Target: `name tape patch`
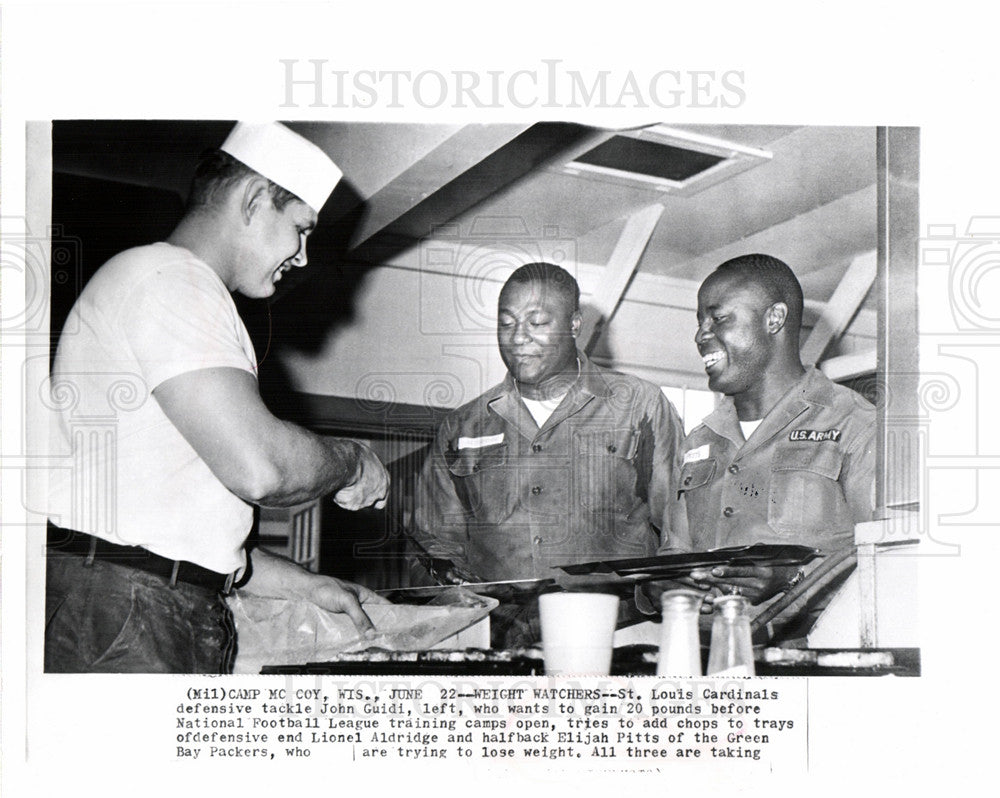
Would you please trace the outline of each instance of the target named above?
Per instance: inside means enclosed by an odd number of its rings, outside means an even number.
[[[683,464],[702,461],[708,459],[709,455],[709,444],[705,444],[685,452],[683,459]]]
[[[832,429],[824,431],[802,429],[790,431],[789,441],[838,441],[841,435],[841,429]]]

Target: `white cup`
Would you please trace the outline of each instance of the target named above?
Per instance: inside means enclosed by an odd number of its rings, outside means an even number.
[[[611,666],[614,634],[618,614],[619,600],[615,595],[599,593],[560,592],[543,594],[539,598],[539,603],[545,671],[549,675],[609,675]]]

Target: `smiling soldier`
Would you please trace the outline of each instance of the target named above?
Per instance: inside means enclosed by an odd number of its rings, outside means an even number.
[[[508,374],[502,383],[449,414],[439,430],[420,478],[413,536],[429,557],[443,561],[435,570],[440,581],[533,579],[558,576],[553,565],[654,554],[663,541],[673,540],[677,518],[677,451],[683,430],[676,412],[658,387],[632,376],[607,370],[591,362],[575,345],[581,322],[578,284],[567,271],[550,263],[531,263],[518,268],[506,282],[499,296],[497,341]]]
[[[243,552],[256,505],[285,507],[331,493],[347,509],[384,505],[389,477],[374,453],[357,442],[324,438],[270,415],[257,390],[257,357],[230,293],[268,298],[286,270],[306,265],[306,240],[341,173],[323,151],[282,125],[239,123],[219,150],[199,164],[185,216],[167,240],[123,252],[102,266],[80,294],[61,337],[52,374],[53,400],[60,409],[53,432],[56,449],[73,467],[59,470],[52,479],[46,596],[45,668],[53,672],[225,672],[231,668],[235,641],[230,612],[221,597],[239,578],[249,593],[309,600],[330,610],[347,613],[361,632],[372,627],[358,600],[380,600],[364,588],[314,574],[262,550]],[[80,420],[105,418],[118,401],[114,439],[94,444],[94,435],[80,434]],[[75,407],[58,401],[67,394],[76,397]],[[119,394],[126,384],[135,389],[130,399]]]
[[[831,382],[819,370],[803,368],[798,349],[804,297],[799,282],[786,264],[769,255],[752,254],[729,260],[712,272],[699,288],[696,343],[712,390],[724,394],[723,402],[684,440],[680,490],[685,505],[691,538],[686,546],[695,550],[758,543],[797,543],[829,551],[853,545],[853,524],[872,519],[874,498],[875,440],[875,408],[857,393]],[[697,581],[724,590],[736,586],[755,603],[766,600],[802,577],[798,568],[728,567],[692,574]]]

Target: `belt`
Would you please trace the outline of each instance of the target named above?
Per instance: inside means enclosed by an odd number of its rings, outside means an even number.
[[[190,562],[165,558],[141,547],[119,545],[88,534],[58,527],[49,523],[47,537],[47,548],[53,551],[85,557],[88,565],[96,559],[135,569],[164,578],[172,588],[179,581],[226,595],[230,594],[236,573],[222,574]]]

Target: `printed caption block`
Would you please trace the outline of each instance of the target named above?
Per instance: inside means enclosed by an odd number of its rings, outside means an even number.
[[[210,681],[190,684],[174,707],[172,752],[177,760],[197,761],[243,759],[269,760],[302,758],[360,762],[476,759],[480,763],[518,762],[595,769],[658,769],[668,760],[790,769],[804,767],[807,751],[807,682],[798,678],[670,681],[657,679],[461,680],[345,680],[341,678],[275,677],[274,687],[217,686]]]

